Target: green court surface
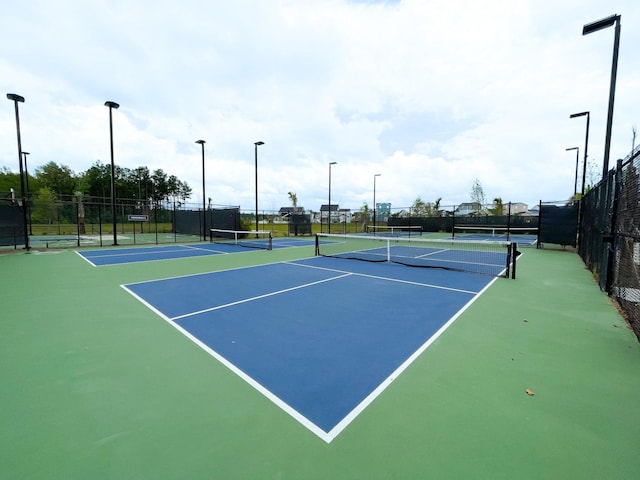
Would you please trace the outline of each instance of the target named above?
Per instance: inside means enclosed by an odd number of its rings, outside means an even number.
[[[574,252],[523,249],[516,280],[498,279],[476,302],[330,444],[322,441],[121,288],[122,284],[311,256],[310,247],[93,268],[72,250],[0,254],[0,323],[0,479],[634,479],[640,477],[640,343]]]

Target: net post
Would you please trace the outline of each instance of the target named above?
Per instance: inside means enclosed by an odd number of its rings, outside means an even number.
[[[451,221],[452,227],[452,238],[455,238],[455,213],[456,207],[454,204],[452,212],[452,223]]]
[[[273,232],[269,231],[268,236],[268,250],[272,250],[273,248],[273,238],[272,233]]]
[[[509,200],[508,204],[508,208],[507,225],[507,241],[511,240],[510,239],[511,219],[511,203]]]
[[[317,233],[315,235],[315,256],[319,256],[320,255],[319,246],[319,237]]]
[[[513,242],[515,243],[512,243],[512,264],[511,279],[515,279],[516,277],[516,268],[518,253],[517,247],[517,243]]]
[[[510,274],[510,269],[512,261],[512,243],[508,242],[507,245],[506,265],[505,272],[505,278],[509,278]]]
[[[390,239],[388,239],[386,240],[387,252],[387,262],[391,262],[391,250]]]

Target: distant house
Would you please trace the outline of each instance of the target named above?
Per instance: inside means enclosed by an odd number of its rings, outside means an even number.
[[[527,204],[519,202],[512,202],[511,205],[511,214],[514,215],[521,215],[525,214],[529,211],[528,206]],[[503,207],[505,210],[505,214],[508,214],[508,204]]]
[[[352,214],[350,209],[339,209],[338,212],[338,218],[340,223],[350,223],[352,220]]]
[[[327,204],[322,204],[320,208],[320,214],[321,222],[326,223],[330,217],[332,223],[338,220],[339,204],[331,204],[330,206]]]
[[[303,214],[304,212],[304,208],[302,207],[281,207],[279,210],[278,214],[281,218],[284,221],[288,221],[289,216],[290,216],[294,214]]]
[[[455,210],[455,216],[467,216],[478,215],[482,213],[482,206],[478,203],[475,202],[471,203],[461,203]]]

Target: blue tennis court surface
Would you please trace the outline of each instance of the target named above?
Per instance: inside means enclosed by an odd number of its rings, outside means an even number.
[[[410,364],[494,279],[485,276],[448,271],[417,269],[388,263],[380,264],[319,257],[294,262],[280,263],[125,285],[125,289],[326,442],[330,442]]]
[[[259,249],[254,249],[232,244],[208,243],[193,243],[195,244],[170,245],[147,247],[126,247],[80,251],[76,252],[93,266],[102,266],[174,259],[217,255],[253,251],[259,251]],[[313,240],[307,239],[290,239],[285,238],[273,240],[273,249],[307,246],[313,245]]]

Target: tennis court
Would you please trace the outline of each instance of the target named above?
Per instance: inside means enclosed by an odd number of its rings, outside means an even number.
[[[463,273],[419,270],[392,264],[374,264],[317,257],[302,261],[281,263],[125,285],[124,288],[241,377],[299,422],[325,441],[330,442],[410,364],[493,280],[489,277]],[[284,305],[297,305],[301,308],[280,308]]]
[[[260,239],[260,241],[235,243],[231,242],[215,243],[211,242],[202,243],[154,246],[146,247],[127,247],[92,250],[78,250],[77,254],[93,266],[103,266],[166,260],[222,255],[247,252],[247,248],[258,250],[266,250],[269,245]],[[273,249],[310,246],[314,244],[312,240],[282,238],[273,241]]]

